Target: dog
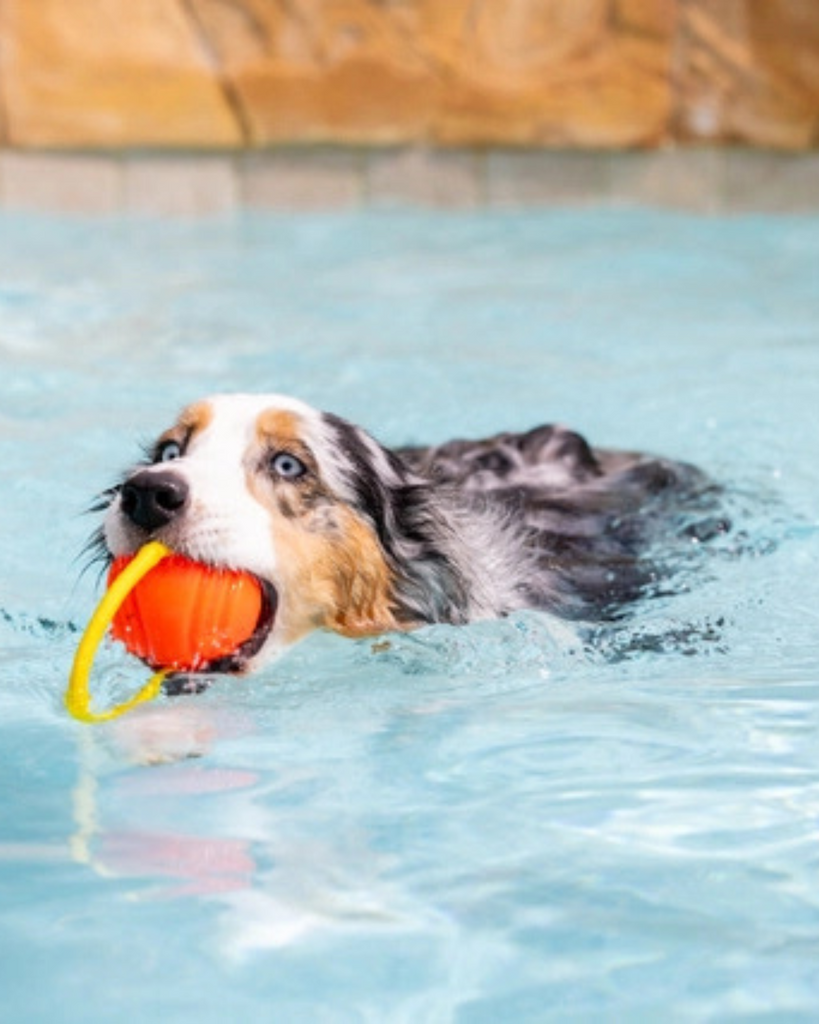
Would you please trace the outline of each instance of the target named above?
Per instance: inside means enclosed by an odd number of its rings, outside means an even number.
[[[294,398],[277,395],[221,394],[192,404],[96,507],[106,515],[93,543],[106,563],[156,538],[181,555],[213,565],[250,571],[262,583],[265,606],[253,635],[236,653],[207,665],[205,672],[243,673],[256,668],[319,628],[357,639],[439,623],[461,625],[533,608],[588,623],[617,619],[640,598],[668,591],[661,560],[651,555],[671,543],[690,547],[730,527],[714,510],[717,487],[693,465],[638,453],[592,448],[578,433],[554,424],[473,441],[459,440],[432,447],[386,448],[363,429]]]

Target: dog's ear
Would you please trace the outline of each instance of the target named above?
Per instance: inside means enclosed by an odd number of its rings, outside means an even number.
[[[327,508],[320,509],[313,519],[310,514],[296,518],[279,517],[275,524],[279,554],[278,583],[281,589],[284,627],[288,642],[294,642],[316,628],[328,629],[351,638],[372,636],[402,628],[395,615],[394,573],[371,524],[351,506],[342,503],[334,506],[328,520]]]
[[[384,447],[360,429],[337,417],[325,413],[325,420],[334,432],[337,447],[348,468],[346,476],[352,496],[350,508],[359,522],[367,526],[368,535],[377,552],[373,551],[373,564],[379,560],[387,573],[383,581],[370,586],[370,600],[361,605],[362,613],[345,616],[337,631],[359,629],[358,636],[398,628],[411,628],[427,622],[467,622],[469,603],[468,586],[449,554],[455,532],[439,499],[434,482],[417,475],[396,452]],[[384,611],[393,624],[384,627]],[[354,570],[361,576],[363,561]]]
[[[333,608],[327,623],[328,627],[345,636],[353,638],[377,635],[400,628],[394,614],[394,589],[392,573],[371,527],[351,511],[346,514],[343,530],[344,545],[334,545],[332,583],[334,594]]]

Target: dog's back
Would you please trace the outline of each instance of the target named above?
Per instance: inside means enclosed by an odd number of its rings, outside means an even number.
[[[439,446],[399,449],[398,454],[414,471],[442,486],[450,486],[478,507],[493,509],[528,528],[527,546],[537,552],[538,575],[528,584],[527,605],[546,608],[570,617],[615,618],[627,604],[654,591],[659,593],[670,586],[665,568],[673,549],[682,553],[730,528],[719,508],[719,489],[697,468],[688,464],[642,454],[591,448],[582,436],[561,426],[545,425],[523,433],[502,433],[483,440],[455,440]]]

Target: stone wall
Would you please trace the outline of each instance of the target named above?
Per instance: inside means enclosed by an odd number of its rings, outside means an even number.
[[[22,149],[206,148],[231,150],[280,144],[572,147],[599,148],[658,147],[677,142],[732,142],[794,150],[814,148],[819,140],[819,2],[815,0],[2,0],[0,7],[0,145]]]

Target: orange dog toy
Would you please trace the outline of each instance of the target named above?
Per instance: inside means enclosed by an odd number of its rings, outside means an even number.
[[[195,672],[216,659],[230,655],[252,635],[262,612],[261,588],[250,573],[214,568],[173,553],[160,561],[128,594],[113,618],[111,636],[124,643],[128,650],[154,668]],[[132,560],[132,556],[123,556],[113,560],[108,581],[110,587]]]
[[[216,568],[176,555],[159,542],[148,543],[134,556],[115,558],[108,577],[109,588],[95,611],[78,646],[66,695],[66,706],[80,721],[95,722],[108,720],[157,695],[168,671],[198,671],[217,659],[231,655],[253,634],[263,611],[263,596],[259,582],[250,573]],[[113,637],[123,642],[128,650],[159,671],[131,699],[99,714],[91,711],[88,680],[94,655],[110,624]]]

